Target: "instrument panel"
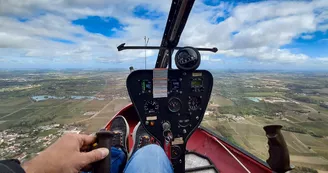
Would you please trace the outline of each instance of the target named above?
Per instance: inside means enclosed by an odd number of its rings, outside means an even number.
[[[127,88],[132,102],[137,112],[143,127],[159,141],[163,147],[164,143],[163,128],[163,123],[169,123],[173,137],[171,151],[171,160],[175,170],[177,169],[184,170],[184,159],[184,155],[186,148],[186,144],[193,131],[199,126],[203,118],[211,94],[213,83],[213,78],[210,72],[203,70],[187,71],[175,69],[164,69],[159,78],[155,75],[154,70],[140,70],[134,71],[127,77]],[[175,165],[180,165],[181,168],[176,168]]]

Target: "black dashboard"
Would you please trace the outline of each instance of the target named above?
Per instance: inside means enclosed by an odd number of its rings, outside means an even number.
[[[134,71],[127,77],[127,89],[132,102],[137,112],[143,127],[159,141],[163,148],[165,140],[165,132],[164,128],[169,127],[172,136],[171,159],[175,172],[183,172],[185,159],[184,154],[186,150],[186,144],[189,138],[194,131],[200,124],[203,118],[211,94],[213,83],[213,78],[211,73],[205,70],[188,71],[175,69],[155,69],[151,70],[140,70]]]

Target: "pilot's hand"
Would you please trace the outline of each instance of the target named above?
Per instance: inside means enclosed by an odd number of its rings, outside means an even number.
[[[67,134],[59,139],[52,145],[37,156],[31,160],[23,164],[23,169],[28,173],[57,173],[61,172],[70,173],[77,173],[83,168],[87,167],[91,163],[98,161],[106,157],[109,152],[107,148],[101,148],[87,152],[81,152],[94,143],[96,139],[94,136],[83,135],[81,134]]]

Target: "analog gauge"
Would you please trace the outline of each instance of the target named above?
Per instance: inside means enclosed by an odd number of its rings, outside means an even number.
[[[180,127],[187,127],[191,125],[190,123],[190,119],[188,118],[184,118],[186,119],[182,119],[178,120],[178,123]]]
[[[187,127],[191,126],[191,122],[192,124],[190,117],[191,119],[190,114],[186,113],[187,114],[182,114],[179,116],[178,125],[181,127]]]
[[[176,145],[172,145],[171,149],[171,153],[172,159],[176,159],[180,157],[181,153],[182,152],[180,147]]]
[[[200,64],[201,58],[199,51],[197,49],[190,47],[184,47],[177,52],[175,56],[175,62],[177,67],[181,70],[193,70],[197,69]]]
[[[151,114],[158,113],[159,111],[159,105],[157,101],[153,100],[151,100],[147,101],[144,105],[144,110],[146,114]]]
[[[201,104],[201,98],[196,96],[190,96],[189,99],[188,103],[189,107],[189,109],[194,111],[199,109],[199,108]]]
[[[177,97],[173,97],[169,100],[168,105],[168,109],[172,112],[176,112],[180,111],[180,110],[182,106],[180,99],[176,98]]]

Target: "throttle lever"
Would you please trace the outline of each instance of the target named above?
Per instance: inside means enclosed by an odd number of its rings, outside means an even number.
[[[96,133],[97,139],[97,148],[106,148],[109,150],[109,154],[103,159],[99,161],[94,163],[94,169],[93,173],[110,173],[111,167],[111,149],[113,134],[113,132],[109,131],[100,131]]]

